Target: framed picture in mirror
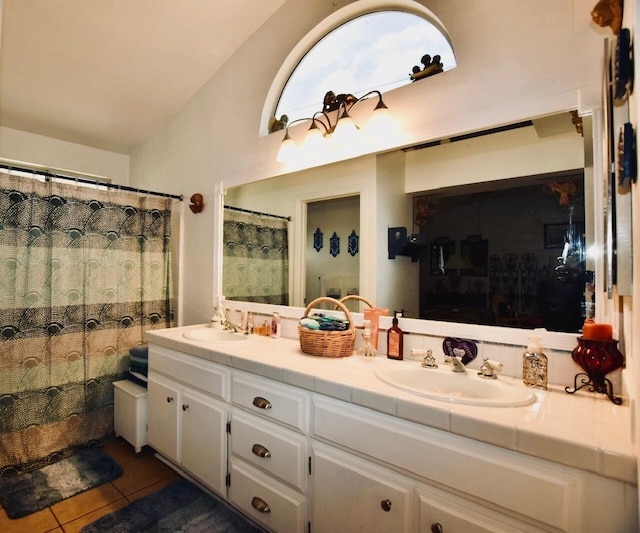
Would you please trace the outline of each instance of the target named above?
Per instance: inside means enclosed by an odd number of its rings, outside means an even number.
[[[561,248],[563,247],[569,226],[570,225],[567,223],[544,224],[544,249]]]
[[[443,276],[448,274],[445,268],[445,266],[450,257],[455,254],[455,242],[446,237],[437,237],[432,242],[430,246],[430,267],[431,275],[436,276]]]

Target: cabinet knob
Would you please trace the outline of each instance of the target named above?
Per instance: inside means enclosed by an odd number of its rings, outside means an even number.
[[[183,404],[182,406],[182,410],[185,411],[188,409],[189,409],[189,405],[187,404]]]
[[[443,533],[443,528],[441,524],[439,523],[433,523],[431,526],[431,533]]]
[[[263,513],[270,513],[271,511],[270,507],[269,506],[265,501],[258,497],[253,497],[251,504],[258,512]]]
[[[390,512],[392,503],[390,499],[386,499],[381,501],[381,505],[382,509],[386,512]]]
[[[168,396],[166,399],[167,403],[171,403],[174,399],[173,397]]]
[[[264,398],[258,396],[254,398],[253,402],[252,402],[255,407],[266,410],[273,408],[270,402]]]
[[[252,446],[252,453],[259,457],[266,458],[272,457],[271,456],[271,454],[269,450],[265,447],[257,443]]]

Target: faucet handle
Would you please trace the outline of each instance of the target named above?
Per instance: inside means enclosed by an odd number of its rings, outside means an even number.
[[[502,363],[492,360],[487,357],[485,357],[478,373],[479,376],[486,379],[497,379],[497,376],[494,374],[501,371],[503,367]]]
[[[421,365],[422,367],[427,368],[438,368],[435,358],[431,349],[429,349],[426,354]]]

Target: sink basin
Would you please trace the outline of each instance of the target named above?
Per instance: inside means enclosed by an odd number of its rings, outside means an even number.
[[[229,331],[218,330],[207,327],[198,328],[190,329],[184,332],[183,336],[188,339],[203,342],[226,343],[231,342],[246,341],[248,337],[247,336]]]
[[[478,376],[476,371],[468,368],[466,373],[454,373],[447,368],[443,369],[427,369],[419,367],[381,369],[376,370],[376,376],[382,381],[395,387],[417,395],[445,402],[480,406],[511,407],[527,405],[535,401],[535,396],[531,390],[518,384],[507,382],[501,379],[485,379]]]

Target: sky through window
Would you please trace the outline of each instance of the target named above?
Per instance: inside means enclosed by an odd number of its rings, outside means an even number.
[[[421,59],[425,54],[440,55],[444,70],[455,68],[456,64],[453,50],[444,35],[428,21],[417,15],[399,11],[381,11],[360,16],[336,28],[316,43],[304,57],[293,72],[286,84],[276,108],[275,116],[287,115],[290,123],[297,118],[310,117],[313,113],[321,110],[325,92],[332,90],[335,94],[350,93],[358,97],[374,89],[384,92],[411,83],[410,76],[414,65],[422,67]]]

